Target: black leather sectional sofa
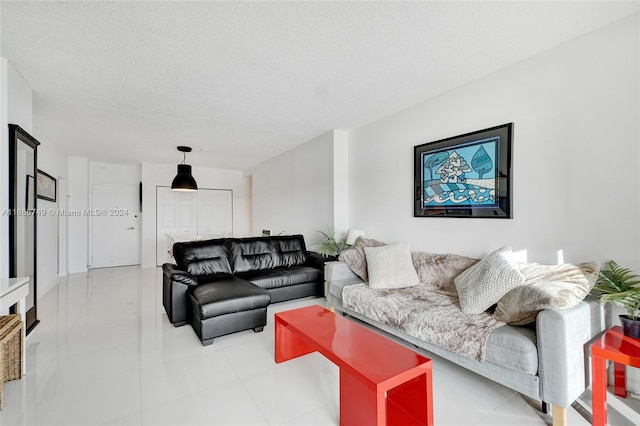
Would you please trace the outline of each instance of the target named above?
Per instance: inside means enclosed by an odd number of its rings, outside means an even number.
[[[303,235],[244,238],[229,238],[190,242],[175,243],[172,251],[177,264],[163,264],[163,305],[170,321],[176,328],[189,322],[204,345],[211,344],[215,337],[243,330],[252,329],[257,332],[262,330],[266,322],[267,306],[271,303],[309,296],[322,296],[324,288],[323,279],[323,260],[320,256],[307,252]]]

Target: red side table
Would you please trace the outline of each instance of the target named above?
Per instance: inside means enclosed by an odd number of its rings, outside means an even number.
[[[626,375],[625,366],[640,368],[640,339],[624,336],[621,326],[616,326],[609,330],[603,335],[591,346],[592,366],[592,417],[594,426],[607,426],[607,404],[606,400],[607,386],[606,360],[614,361],[614,391],[615,395],[626,398]]]

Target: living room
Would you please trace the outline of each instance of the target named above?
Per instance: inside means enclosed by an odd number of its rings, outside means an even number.
[[[361,104],[361,115],[354,115],[353,121],[312,123],[305,129],[312,136],[283,145],[248,142],[246,159],[228,155],[223,143],[207,151],[195,150],[185,156],[200,187],[233,190],[233,234],[238,237],[258,235],[265,229],[275,234],[303,234],[308,248],[320,242],[328,225],[343,234],[349,229],[364,229],[369,237],[388,242],[408,242],[412,250],[479,257],[508,244],[527,261],[548,264],[614,260],[640,272],[640,177],[637,166],[640,159],[639,19],[637,2],[566,3],[531,16],[555,23],[556,33],[535,32],[537,21],[527,27],[530,45],[511,45],[509,38],[500,39],[504,46],[477,50],[476,55],[446,62],[451,68],[437,75],[445,82],[417,88],[415,93],[400,92],[403,78],[430,80],[430,69],[416,69],[402,50],[384,52],[395,65],[385,69],[398,77],[367,80],[372,92],[386,91],[385,105],[370,102],[367,93],[318,82],[306,96],[316,98],[318,111],[334,108],[345,114],[350,106],[332,104],[336,99],[353,98]],[[138,131],[121,138],[116,134],[84,134],[87,128],[103,129],[115,123],[130,124],[110,105],[96,108],[104,124],[90,121],[90,105],[57,103],[56,93],[43,90],[51,82],[41,75],[49,70],[33,70],[31,59],[20,55],[21,43],[43,43],[41,38],[18,40],[19,26],[47,15],[2,2],[2,72],[0,125],[17,124],[42,142],[38,149],[38,168],[57,178],[57,202],[38,200],[38,208],[61,210],[93,209],[90,191],[94,184],[141,185],[141,209],[139,221],[139,265],[134,280],[144,280],[142,293],[158,303],[152,285],[162,281],[156,267],[156,187],[169,185],[183,156],[174,149],[177,144],[204,147],[208,136],[202,135],[193,143],[184,121],[169,117],[157,130],[148,124],[145,113],[133,112],[128,120],[139,123]],[[514,123],[513,170],[513,220],[430,218],[413,217],[410,205],[413,199],[413,147],[418,145],[510,122]],[[123,270],[101,271],[92,268],[91,216],[42,216],[38,218],[37,248],[38,299],[64,297],[81,304],[90,297],[94,276],[122,277]],[[443,22],[471,25],[478,7],[499,8],[494,2],[478,6],[459,2]],[[455,48],[480,36],[470,32],[450,41],[453,47],[431,51],[434,62],[455,54]],[[42,308],[56,311],[54,318],[71,318],[82,313],[70,301],[47,308]],[[527,3],[516,9],[499,10],[501,20],[513,15],[524,25],[522,16],[542,5]],[[162,333],[178,332],[183,346],[199,342],[184,329],[172,329],[141,320]],[[28,357],[35,347],[52,324],[41,323],[26,340]],[[9,277],[9,246],[0,245],[0,274]],[[87,148],[72,148],[66,140],[73,131],[83,135]],[[161,133],[173,123],[181,124],[183,131],[170,142]],[[21,424],[47,424],[46,418],[11,417]],[[8,216],[1,218],[0,241],[8,241]],[[628,389],[640,391],[640,375],[630,373]],[[137,139],[159,141],[154,150],[135,146]],[[2,210],[8,210],[8,183],[2,185]],[[305,123],[302,116],[292,115],[288,123],[293,129]],[[436,409],[436,423],[456,424]],[[8,177],[8,161],[3,153],[0,173]],[[357,18],[363,21],[382,18],[370,11]],[[9,384],[5,386],[7,401],[18,400]],[[2,135],[2,153],[9,152],[6,131]],[[579,21],[570,31],[562,32],[563,23]],[[140,305],[140,309],[161,309],[160,303]],[[532,425],[545,420],[535,415],[527,419]],[[72,87],[76,78],[71,74],[63,84]],[[319,14],[330,22],[333,10]],[[92,153],[90,146],[105,153],[99,158]],[[372,43],[386,37],[383,33],[372,38]],[[119,419],[106,416],[101,423]],[[495,64],[487,67],[487,54]],[[273,136],[264,131],[265,142]],[[571,14],[584,14],[584,21]],[[255,122],[272,116],[266,113]],[[302,16],[314,16],[309,9]]]

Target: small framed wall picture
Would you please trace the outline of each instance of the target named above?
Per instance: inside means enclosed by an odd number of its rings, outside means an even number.
[[[56,202],[57,198],[56,196],[57,192],[57,182],[55,178],[48,174],[38,169],[37,172],[36,188],[37,198],[49,201]]]

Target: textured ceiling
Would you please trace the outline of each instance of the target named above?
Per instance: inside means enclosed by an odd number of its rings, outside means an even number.
[[[192,165],[243,170],[330,130],[354,128],[386,116],[638,11],[638,2],[172,2],[1,2],[1,51],[34,89],[34,137],[54,143],[69,154],[100,161],[123,163],[155,162],[172,164],[182,160],[176,145],[190,145],[196,150],[186,158]]]

